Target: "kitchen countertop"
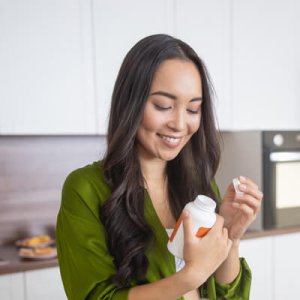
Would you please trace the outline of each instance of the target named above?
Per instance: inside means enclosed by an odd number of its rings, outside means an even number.
[[[19,257],[18,252],[18,248],[14,245],[0,245],[0,274],[7,274],[26,271],[46,268],[58,266],[57,258],[42,260],[38,260],[26,259]]]
[[[246,232],[242,239],[243,240],[258,238],[266,237],[271,236],[275,236],[280,235],[293,233],[300,232],[300,226],[293,226],[295,227],[291,227],[280,229],[261,230],[254,231],[256,230]]]
[[[18,248],[14,245],[0,245],[0,275],[13,273],[34,270],[53,267],[58,267],[58,262],[57,258],[50,259],[44,260],[38,260],[24,259],[19,257],[17,252]],[[300,226],[296,226],[298,227],[293,227],[282,229],[265,230],[248,232],[244,235],[243,240],[273,236],[298,232],[300,232]],[[2,264],[1,258],[5,260],[5,264]]]

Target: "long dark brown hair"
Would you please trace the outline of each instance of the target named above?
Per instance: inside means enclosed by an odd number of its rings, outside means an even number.
[[[146,273],[148,264],[145,252],[154,237],[151,227],[144,218],[144,181],[137,155],[136,140],[137,131],[141,122],[145,105],[154,75],[159,65],[167,59],[180,59],[193,62],[199,71],[202,82],[202,94],[203,100],[201,111],[202,115],[199,129],[175,159],[167,162],[168,191],[171,210],[175,219],[179,217],[181,211],[187,202],[192,201],[197,194],[204,194],[215,197],[211,187],[211,183],[219,163],[220,150],[215,123],[212,100],[212,86],[206,69],[202,61],[191,47],[179,39],[163,34],[157,34],[141,39],[127,54],[122,64],[115,83],[112,98],[107,139],[107,150],[104,160],[104,174],[111,191],[111,195],[101,209],[101,219],[106,229],[108,248],[113,257],[117,272],[111,279],[118,287],[128,286],[132,280],[143,282]]]

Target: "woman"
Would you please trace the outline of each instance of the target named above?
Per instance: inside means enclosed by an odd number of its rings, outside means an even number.
[[[257,186],[249,179],[240,176],[242,194],[236,194],[231,183],[220,205],[216,223],[206,236],[200,239],[191,234],[191,217],[188,211],[184,211],[184,262],[174,258],[167,250],[168,235],[166,230],[173,228],[184,206],[199,194],[205,194],[216,200],[220,199],[214,176],[218,166],[220,153],[214,120],[211,87],[205,67],[199,57],[186,43],[167,35],[160,34],[147,37],[138,42],[125,57],[117,78],[113,92],[107,140],[107,151],[103,160],[74,171],[66,179],[62,194],[62,201],[57,223],[57,246],[60,269],[66,293],[69,299],[127,299],[131,300],[164,299],[197,299],[201,296],[211,299],[248,299],[251,279],[251,273],[244,259],[239,259],[238,251],[240,239],[258,212],[262,196]]]

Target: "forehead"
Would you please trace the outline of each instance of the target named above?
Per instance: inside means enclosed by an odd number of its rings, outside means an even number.
[[[186,91],[191,91],[189,93],[202,94],[202,82],[199,70],[193,62],[189,60],[175,59],[170,59],[162,62],[157,69],[154,76],[151,86],[151,91],[158,89],[166,89],[166,90],[180,93]]]

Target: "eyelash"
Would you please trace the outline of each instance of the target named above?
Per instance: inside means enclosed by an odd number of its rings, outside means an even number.
[[[172,107],[163,107],[156,104],[154,104],[155,108],[160,111],[165,111],[171,108]]]
[[[191,110],[187,110],[189,113],[194,114],[199,114],[200,112],[200,110],[195,111]]]
[[[163,107],[156,104],[154,104],[155,108],[160,111],[165,111],[170,109],[172,107]],[[187,109],[187,112],[191,114],[198,114],[200,113],[200,109],[195,111],[193,110],[191,110]]]

